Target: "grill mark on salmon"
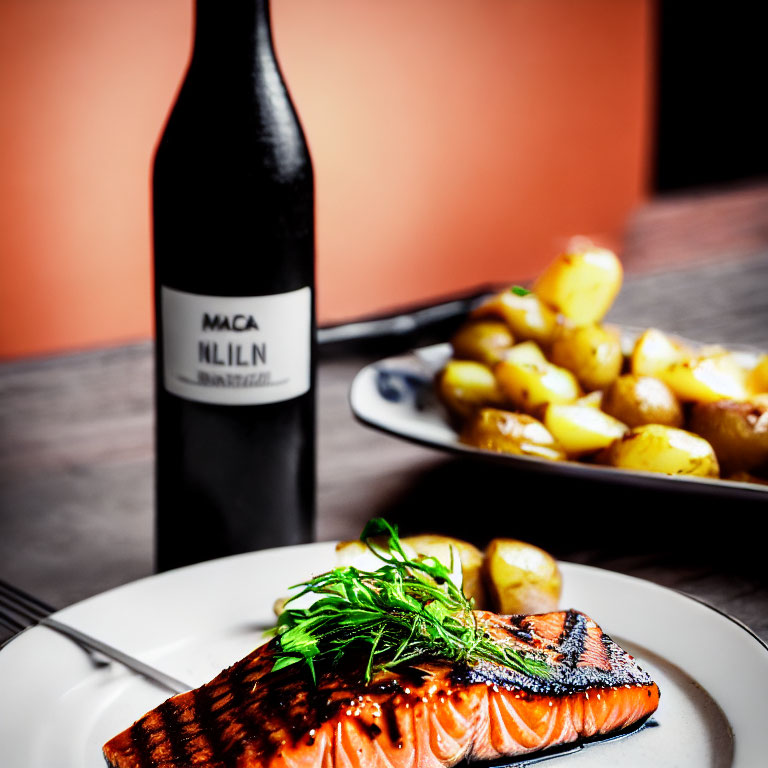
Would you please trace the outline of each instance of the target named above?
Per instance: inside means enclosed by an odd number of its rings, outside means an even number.
[[[147,733],[145,729],[145,720],[139,720],[129,730],[129,739],[131,747],[131,751],[136,755],[136,765],[140,768],[144,768],[150,765],[151,755],[148,742]]]
[[[170,761],[174,764],[184,765],[187,760],[185,726],[182,720],[194,714],[193,707],[182,709],[177,708],[173,700],[169,699],[157,708],[162,718],[161,730],[167,738]]]
[[[222,732],[217,722],[213,708],[213,702],[207,685],[193,691],[192,704],[200,730],[205,740],[205,747],[213,754],[219,754],[223,752],[225,745],[222,739]]]
[[[658,705],[659,690],[653,680],[587,616],[574,610],[533,616],[505,617],[477,611],[477,621],[488,636],[518,651],[536,653],[547,663],[548,677],[539,679],[489,661],[467,666],[432,659],[376,674],[370,684],[361,683],[360,672],[343,666],[319,673],[316,685],[304,665],[296,664],[271,673],[277,640],[261,647],[195,691],[175,696],[104,745],[104,754],[110,768],[397,768],[440,768],[453,766],[463,759],[491,759],[524,754],[624,729],[649,717]]]
[[[384,701],[380,707],[383,713],[386,726],[386,732],[391,743],[398,746],[402,740],[401,734],[393,705],[391,701]]]

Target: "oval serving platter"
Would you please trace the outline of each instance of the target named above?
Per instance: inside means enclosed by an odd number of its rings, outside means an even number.
[[[402,439],[435,449],[491,462],[510,465],[532,472],[538,472],[654,488],[699,491],[721,495],[725,498],[757,498],[768,493],[768,484],[684,476],[673,476],[656,473],[621,469],[573,461],[552,461],[536,457],[486,451],[460,443],[458,433],[450,425],[445,409],[434,394],[433,378],[451,356],[451,344],[443,343],[413,350],[407,353],[382,359],[366,366],[357,373],[350,390],[350,406],[355,417],[365,425]],[[623,349],[630,350],[641,330],[625,327],[621,329]],[[760,352],[746,347],[728,348],[741,356],[747,364],[755,361]],[[701,343],[680,339],[689,345],[701,347]]]

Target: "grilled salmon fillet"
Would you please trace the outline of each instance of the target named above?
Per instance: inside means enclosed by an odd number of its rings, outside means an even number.
[[[297,664],[272,672],[276,640],[262,646],[197,690],[174,696],[109,741],[102,750],[110,768],[444,768],[465,759],[485,760],[524,754],[625,728],[649,717],[658,708],[659,688],[635,661],[582,612],[564,611],[530,616],[502,616],[476,611],[477,619],[488,636],[521,652],[536,651],[545,659],[549,673],[545,678],[532,677],[489,661],[470,666],[436,660],[378,673],[366,685],[359,670],[332,669],[313,680],[306,666]]]

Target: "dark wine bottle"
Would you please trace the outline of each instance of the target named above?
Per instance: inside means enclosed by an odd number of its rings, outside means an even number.
[[[155,155],[153,189],[156,344],[156,554],[159,571],[221,556],[311,540],[313,533],[315,477],[314,348],[314,199],[312,166],[305,139],[272,48],[269,0],[196,0],[195,35],[191,60]]]

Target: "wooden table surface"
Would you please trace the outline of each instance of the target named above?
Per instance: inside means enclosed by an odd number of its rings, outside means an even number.
[[[637,491],[621,484],[546,479],[479,461],[454,458],[440,452],[406,443],[359,425],[351,415],[346,394],[359,367],[398,346],[371,345],[367,352],[324,354],[319,371],[318,540],[354,537],[370,516],[381,515],[400,523],[405,532],[433,529],[464,537],[482,545],[493,536],[520,537],[546,547],[558,557],[630,574],[695,595],[749,625],[764,640],[768,641],[768,577],[763,541],[765,503],[713,498],[706,494]],[[152,374],[150,343],[38,360],[11,362],[0,366],[0,575],[60,607],[152,573]],[[677,217],[663,216],[680,201],[652,204],[634,220],[626,240],[631,246],[625,255],[629,275],[610,317],[614,321],[639,326],[655,325],[703,341],[752,344],[768,350],[768,243],[765,238],[742,237],[744,227],[764,230],[767,194],[742,229],[731,233],[731,247],[702,248],[702,259],[680,254],[686,228]],[[666,246],[677,258],[669,264],[664,259],[663,228],[673,221],[684,230],[677,241],[667,237]],[[712,226],[711,204],[701,225]],[[733,207],[728,208],[727,226],[733,227]]]

